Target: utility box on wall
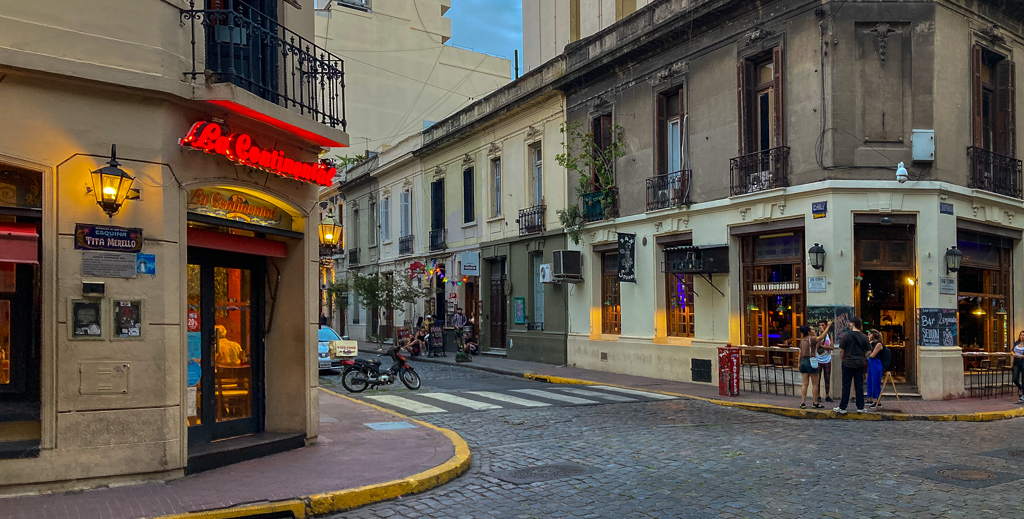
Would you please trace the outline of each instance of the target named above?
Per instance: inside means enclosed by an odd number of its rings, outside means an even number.
[[[935,134],[934,130],[913,129],[912,132],[912,157],[914,162],[930,162],[935,160]]]

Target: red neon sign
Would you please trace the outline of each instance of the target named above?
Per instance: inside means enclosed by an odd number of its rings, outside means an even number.
[[[337,170],[325,163],[301,162],[284,156],[284,152],[274,149],[262,149],[254,145],[250,136],[244,133],[234,133],[224,136],[221,126],[215,123],[200,121],[194,124],[186,136],[178,142],[183,147],[189,147],[202,150],[207,153],[223,155],[237,164],[254,167],[280,176],[323,186],[330,186]]]

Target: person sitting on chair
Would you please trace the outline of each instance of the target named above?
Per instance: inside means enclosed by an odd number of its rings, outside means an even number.
[[[478,355],[479,351],[477,340],[472,334],[467,334],[465,345],[465,351],[472,355]]]
[[[215,359],[218,365],[227,366],[240,366],[243,364],[245,355],[239,343],[232,341],[227,338],[227,331],[225,326],[221,325],[215,325],[215,334],[217,341],[217,351]]]
[[[419,317],[414,335],[409,338],[405,346],[411,353],[414,356],[420,356],[426,344],[426,332],[423,326],[423,318]]]

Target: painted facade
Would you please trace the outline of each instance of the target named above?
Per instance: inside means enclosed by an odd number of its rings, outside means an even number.
[[[14,249],[4,246],[0,264],[6,276],[2,306],[17,301],[0,326],[6,336],[0,386],[0,492],[13,493],[178,477],[206,462],[197,455],[215,439],[280,433],[289,440],[275,448],[294,447],[317,441],[319,419],[316,370],[317,284],[317,185],[292,177],[310,175],[286,167],[284,159],[316,165],[324,148],[347,145],[341,106],[321,97],[319,118],[274,102],[283,92],[256,88],[259,78],[230,76],[216,62],[225,44],[207,24],[213,13],[185,2],[109,2],[96,6],[62,1],[59,8],[34,4],[8,4],[0,16],[0,109],[5,115],[0,134],[0,175],[5,186],[0,219],[34,241],[31,258],[12,255]],[[98,207],[92,173],[110,161],[113,143],[119,167],[133,177],[139,198],[127,200],[111,217]],[[312,1],[302,11],[285,2],[266,2],[267,12],[247,11],[244,17],[268,16],[297,38],[313,39]],[[107,242],[107,251],[86,251],[76,239],[91,225],[130,229],[141,250],[110,256],[109,248],[128,247],[125,241]],[[198,120],[236,137],[232,150],[241,156],[244,141],[251,146],[246,157],[225,156],[226,149],[211,147],[208,154],[180,143]],[[277,159],[257,153],[252,145],[281,151]],[[309,106],[311,99],[292,92],[292,98]],[[218,27],[242,31],[238,20]],[[196,63],[192,63],[192,37],[196,37]],[[334,117],[336,127],[318,122]]]

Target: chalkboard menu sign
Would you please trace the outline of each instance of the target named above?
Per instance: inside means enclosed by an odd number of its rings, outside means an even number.
[[[829,321],[833,321],[833,328],[829,333],[832,335],[834,343],[838,343],[838,341],[850,328],[849,321],[855,314],[855,309],[850,306],[807,306],[807,314],[806,323],[811,326],[814,333],[818,333],[817,325],[822,320]]]
[[[918,322],[918,335],[917,342],[919,346],[928,347],[950,347],[958,345],[957,328],[957,309],[919,308],[917,312]]]
[[[430,326],[430,339],[432,347],[438,348],[442,348],[444,343],[443,340],[443,328],[440,324]]]

